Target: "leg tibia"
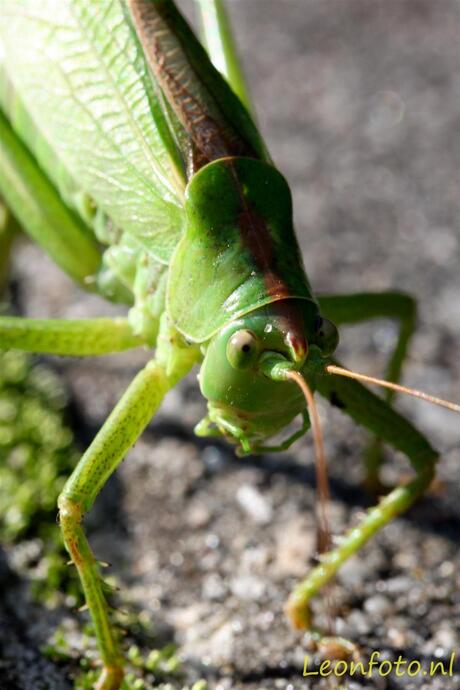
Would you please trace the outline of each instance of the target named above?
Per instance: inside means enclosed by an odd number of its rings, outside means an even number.
[[[225,8],[222,0],[196,0],[201,14],[204,43],[211,59],[215,65],[224,76],[234,91],[248,110],[252,109],[247,87],[235,47],[235,43]]]
[[[369,510],[360,523],[346,534],[339,547],[328,552],[321,558],[321,563],[315,567],[306,580],[302,582],[295,588],[286,605],[286,612],[295,628],[308,628],[310,624],[309,601],[334,575],[344,562],[353,555],[378,531],[398,515],[406,511],[415,500],[429,486],[434,474],[434,469],[432,464],[412,482],[405,486],[398,487],[382,500],[379,505]]]
[[[102,487],[142,432],[158,408],[170,385],[163,368],[155,361],[146,366],[134,379],[84,455],[65,486],[58,501],[61,529],[66,547],[78,571],[89,610],[92,618],[103,663],[103,671],[97,686],[98,690],[119,690],[123,675],[122,663],[116,635],[111,623],[98,565],[85,536],[82,524],[83,514],[89,510]]]
[[[85,513],[92,507],[95,499],[109,477],[119,464],[127,452],[136,441],[157,410],[169,388],[169,381],[163,369],[154,360],[146,366],[133,380],[81,459],[62,491],[62,499],[68,499],[80,506]]]
[[[288,614],[296,627],[308,627],[310,622],[309,601],[334,575],[342,564],[355,553],[380,529],[390,522],[394,517],[408,509],[415,500],[429,485],[433,477],[437,454],[428,441],[410,422],[392,408],[383,400],[357,382],[332,375],[317,376],[317,390],[360,424],[365,426],[395,448],[405,453],[416,473],[415,479],[409,484],[395,488],[379,505],[369,510],[361,522],[346,535],[339,546],[324,555],[320,563],[303,582],[296,587],[287,604]]]
[[[402,369],[407,352],[409,343],[415,328],[416,318],[416,301],[410,296],[401,292],[389,291],[380,293],[359,293],[348,295],[336,295],[320,297],[319,301],[322,314],[337,324],[355,324],[368,320],[378,318],[388,318],[397,320],[399,324],[399,333],[395,347],[388,362],[384,376],[388,381],[397,382],[401,379]],[[375,494],[381,489],[379,476],[382,459],[382,446],[381,439],[377,436],[371,442],[365,453],[364,459],[366,468],[366,484]],[[386,390],[383,396],[386,401],[391,402],[395,395],[394,391]]]
[[[81,523],[84,513],[90,509],[102,487],[140,435],[159,407],[165,395],[180,377],[186,374],[196,361],[198,351],[186,347],[181,339],[170,329],[166,317],[160,335],[156,359],[150,362],[137,374],[84,455],[64,487],[58,502],[60,511],[60,523],[66,547],[79,573],[88,607],[95,626],[97,640],[103,662],[103,671],[96,690],[119,690],[123,675],[122,663],[115,633],[110,622],[98,565],[88,543]]]
[[[103,583],[97,562],[88,543],[81,525],[82,515],[81,506],[62,495],[58,501],[59,511],[59,519],[63,537],[66,547],[77,570],[82,584],[86,602],[90,611],[99,645],[104,666],[104,672],[98,687],[102,690],[118,690],[120,684],[123,677],[123,667],[122,658],[118,648],[115,629],[110,624],[108,607],[103,588]]]

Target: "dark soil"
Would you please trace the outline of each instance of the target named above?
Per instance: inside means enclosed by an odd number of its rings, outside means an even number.
[[[460,2],[449,0],[232,0],[230,7],[263,132],[275,160],[292,185],[298,233],[312,285],[321,293],[400,288],[419,299],[419,326],[406,367],[405,382],[450,399],[460,400],[460,76]],[[170,393],[159,414],[108,485],[89,520],[94,548],[100,558],[111,562],[128,601],[149,613],[179,643],[188,682],[203,675],[212,689],[287,690],[331,686],[331,679],[319,682],[302,678],[304,655],[310,653],[309,638],[292,631],[281,609],[291,587],[308,569],[315,547],[314,484],[311,437],[306,438],[284,455],[238,460],[227,445],[194,438],[192,428],[206,410],[194,374]],[[456,415],[408,398],[397,405],[424,430],[441,453],[440,485],[403,517],[393,522],[339,573],[336,595],[340,609],[339,632],[359,644],[364,660],[376,649],[387,659],[446,660],[459,648],[460,424]],[[0,571],[4,595],[0,600],[0,687],[27,690],[70,688],[66,671],[41,658],[38,645],[50,635],[59,616],[26,603],[25,588],[5,567]],[[95,360],[47,359],[63,375],[71,396],[74,429],[82,446],[88,443],[148,353],[137,353]],[[332,486],[331,514],[336,534],[357,521],[370,500],[361,488],[363,451],[368,437],[337,410],[320,401]],[[29,316],[79,317],[114,313],[114,308],[97,298],[82,294],[33,246],[24,244],[16,254],[15,277],[21,309]],[[343,331],[339,354],[342,361],[368,373],[380,373],[397,331],[387,320]],[[347,682],[347,688],[455,690],[460,687],[460,665],[456,677],[374,677]],[[408,471],[405,464],[389,452],[388,475],[391,481]],[[321,599],[314,605],[320,622],[325,616]]]

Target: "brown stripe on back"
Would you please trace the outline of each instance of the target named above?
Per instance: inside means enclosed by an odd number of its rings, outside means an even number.
[[[143,48],[148,64],[173,110],[189,136],[190,150],[183,151],[184,159],[192,158],[192,169],[188,173],[194,173],[202,166],[214,160],[229,156],[255,156],[254,151],[237,133],[228,122],[213,97],[191,65],[186,49],[174,32],[168,6],[164,3],[150,0],[127,0],[136,32]]]
[[[232,161],[230,160],[226,162],[235,182],[235,186],[239,193],[241,201],[241,210],[238,217],[238,228],[241,234],[242,243],[252,256],[256,265],[263,274],[268,295],[281,300],[292,296],[286,282],[276,273],[276,258],[271,237],[265,219],[261,218],[248,203],[246,199]]]
[[[261,218],[247,202],[235,169],[230,159],[227,164],[235,181],[235,185],[239,192],[241,201],[241,210],[238,217],[238,227],[243,245],[250,253],[256,265],[263,275],[264,283],[267,293],[277,304],[273,306],[278,328],[285,334],[286,341],[293,349],[299,361],[306,355],[308,348],[302,310],[298,301],[294,299],[289,287],[277,271],[276,264],[276,257],[271,236],[265,219]]]

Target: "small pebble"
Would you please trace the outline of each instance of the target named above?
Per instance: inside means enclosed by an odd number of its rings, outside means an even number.
[[[216,600],[222,599],[225,595],[226,591],[226,587],[224,582],[220,576],[215,573],[211,573],[206,577],[204,578],[202,586],[202,594],[205,599]]]
[[[376,595],[368,599],[367,599],[364,605],[365,610],[372,616],[374,616],[380,619],[384,618],[391,610],[392,606],[391,602],[383,595]]]
[[[261,579],[251,576],[242,576],[231,580],[231,590],[235,596],[243,600],[256,600],[261,598],[265,590],[265,584]]]
[[[257,523],[263,525],[269,524],[273,518],[273,509],[269,501],[260,491],[250,484],[244,484],[237,489],[236,497],[237,501],[246,514],[250,517]]]

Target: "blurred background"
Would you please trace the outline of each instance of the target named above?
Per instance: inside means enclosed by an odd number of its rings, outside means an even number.
[[[274,159],[293,187],[297,231],[309,277],[316,292],[350,292],[399,288],[418,297],[419,323],[405,371],[404,382],[452,400],[460,401],[460,43],[460,2],[454,0],[232,0],[228,4],[261,128]],[[192,428],[205,412],[194,373],[168,396],[160,412],[101,495],[87,522],[96,556],[111,563],[128,616],[128,640],[144,654],[153,647],[163,650],[145,673],[147,684],[169,683],[173,689],[205,677],[209,688],[259,690],[324,687],[302,678],[303,657],[312,650],[309,638],[291,630],[281,609],[293,584],[308,570],[315,546],[313,454],[309,436],[284,455],[237,459],[227,445],[193,437]],[[0,379],[0,423],[16,431],[0,435],[2,534],[4,548],[0,562],[0,688],[17,690],[72,688],[82,649],[92,644],[79,630],[75,608],[81,604],[74,578],[63,570],[53,506],[58,487],[149,353],[137,352],[103,359],[3,358]],[[335,592],[340,614],[338,631],[359,644],[364,658],[377,649],[388,659],[448,659],[459,643],[460,423],[451,413],[408,398],[397,403],[441,452],[438,485],[409,514],[393,522],[340,572]],[[15,250],[9,295],[16,312],[33,317],[85,317],[117,313],[118,309],[80,291],[35,247],[21,240]],[[320,401],[332,487],[331,518],[336,534],[355,523],[370,500],[361,487],[367,435],[335,409]],[[342,329],[339,355],[344,364],[370,374],[381,375],[397,331],[393,323],[378,320],[364,326]],[[460,688],[460,666],[454,678],[366,678],[365,688]],[[406,462],[389,452],[386,473],[391,482],[408,472]],[[40,411],[40,435],[29,428],[29,406]],[[314,606],[319,624],[325,617],[321,598]],[[169,644],[174,643],[182,664],[179,672]],[[190,15],[191,2],[178,3]],[[347,688],[364,687],[356,678]],[[67,638],[56,637],[56,625]],[[19,502],[11,499],[20,488]]]

